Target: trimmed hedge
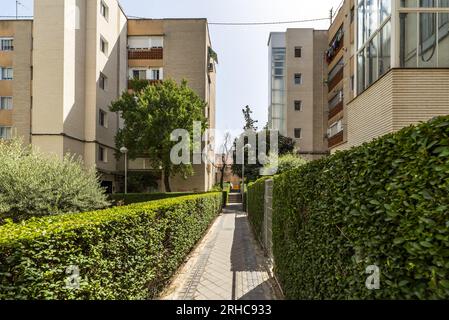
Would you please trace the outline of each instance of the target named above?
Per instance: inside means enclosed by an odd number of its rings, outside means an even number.
[[[249,184],[248,189],[246,193],[247,201],[247,206],[248,218],[253,228],[255,234],[259,241],[263,241],[263,226],[264,218],[265,198],[264,200],[265,192],[265,181],[273,177],[264,177],[254,182]]]
[[[211,193],[156,201],[124,207],[118,207],[100,211],[40,218],[20,224],[8,224],[0,227],[0,299],[155,299],[221,210],[222,200],[222,193]],[[66,288],[67,268],[72,265],[78,266],[80,273],[80,289]]]
[[[147,202],[151,201],[171,198],[190,195],[195,193],[129,193],[127,194],[116,194],[110,195],[111,200],[115,202],[123,202],[124,205],[128,205],[130,204]]]
[[[415,127],[406,128],[395,134],[390,134],[362,146],[308,164],[301,168],[275,177],[274,186],[273,238],[276,272],[288,299],[449,299],[449,117],[441,117]],[[368,290],[365,285],[367,277],[366,268],[371,265],[377,265],[380,269],[380,290]]]

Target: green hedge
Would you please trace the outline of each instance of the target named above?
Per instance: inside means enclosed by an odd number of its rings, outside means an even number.
[[[406,128],[397,133],[388,135],[364,145],[306,165],[299,169],[275,177],[274,190],[273,237],[276,272],[288,299],[449,299],[449,117],[441,117],[415,127]],[[368,291],[364,285],[367,278],[366,267],[376,264],[380,269],[380,290]]]
[[[124,207],[117,207],[100,211],[41,218],[29,221],[22,224],[8,224],[0,227],[0,299],[151,299],[157,297],[172,276],[221,210],[222,193],[209,193],[156,201]],[[67,268],[72,265],[78,266],[80,271],[80,289],[66,288]]]
[[[111,200],[116,203],[121,202],[126,205],[137,203],[141,203],[151,201],[164,199],[177,197],[191,195],[195,193],[129,193],[127,194],[116,194],[110,195]]]
[[[262,231],[264,218],[264,210],[265,202],[264,198],[265,192],[265,181],[273,177],[264,177],[254,182],[249,184],[248,189],[246,193],[247,201],[247,206],[248,218],[259,241],[262,241],[263,237]]]

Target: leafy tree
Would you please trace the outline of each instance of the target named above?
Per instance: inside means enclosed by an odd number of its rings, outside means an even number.
[[[16,222],[34,217],[90,211],[104,208],[109,205],[105,194],[105,190],[101,188],[95,169],[87,169],[81,160],[72,155],[66,155],[62,160],[58,157],[40,153],[29,146],[23,145],[21,140],[14,140],[6,142],[0,140],[0,225],[3,219],[11,219]]]
[[[255,125],[259,122],[256,120],[252,119],[252,116],[253,112],[249,106],[247,105],[243,110],[242,108],[242,112],[244,116],[245,122],[245,127],[242,129],[247,130],[252,130],[257,131],[258,127]]]
[[[245,176],[249,181],[253,181],[257,180],[260,176],[260,169],[264,167],[262,164],[248,164],[248,150],[245,150]],[[278,143],[279,157],[285,155],[294,153],[295,143],[291,138],[279,135],[278,139]],[[234,143],[233,163],[232,168],[233,173],[238,176],[242,178],[242,164],[237,164],[237,153],[236,149],[237,139]],[[270,138],[266,131],[261,131],[257,134],[262,134],[265,132],[266,136],[266,151],[269,155],[271,151],[270,142]],[[257,155],[259,151],[259,146],[257,144],[256,149]]]
[[[203,112],[207,105],[188,85],[184,79],[179,86],[174,80],[165,80],[162,82],[149,85],[133,93],[125,92],[119,100],[113,103],[110,109],[114,112],[120,112],[125,124],[124,128],[119,131],[116,137],[116,145],[118,149],[125,145],[129,150],[129,157],[133,159],[144,156],[149,159],[153,168],[162,170],[164,174],[164,184],[167,192],[171,192],[170,177],[178,174],[186,178],[193,174],[193,168],[191,164],[173,164],[170,157],[171,150],[178,142],[171,141],[171,133],[177,129],[186,129],[190,135],[190,151],[193,147],[193,126],[195,121],[201,122],[202,130],[206,130],[207,122]]]
[[[231,155],[231,148],[232,144],[231,135],[229,132],[226,132],[224,136],[224,140],[222,144],[220,149],[221,155],[221,163],[213,165],[220,171],[220,187],[222,191],[224,188],[224,177],[226,170],[228,166],[229,159]]]
[[[300,167],[308,163],[307,162],[304,158],[303,158],[291,153],[287,154],[285,154],[279,157],[278,156],[277,165],[277,170],[276,174],[280,174],[284,172],[299,168]],[[269,169],[270,168],[274,168],[275,164],[275,160],[270,156],[268,162],[265,166],[265,168]]]

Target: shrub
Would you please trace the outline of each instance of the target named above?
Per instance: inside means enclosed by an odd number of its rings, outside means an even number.
[[[397,133],[388,135],[361,146],[309,164],[274,178],[273,228],[274,254],[277,274],[288,299],[449,299],[449,117],[442,117],[418,126],[406,128]],[[367,278],[366,268],[373,264],[380,268],[381,290],[368,291],[364,284]]]
[[[11,218],[16,221],[38,216],[42,216],[101,209],[108,205],[104,192],[101,188],[95,171],[84,168],[82,161],[68,155],[61,161],[57,156],[44,155],[32,149],[28,146],[23,146],[20,140],[15,140],[10,142],[0,142],[0,219]]]
[[[280,174],[284,172],[299,168],[307,163],[307,161],[303,158],[293,154],[287,154],[279,157],[278,160],[277,169],[276,174]],[[272,157],[270,155],[268,165],[265,165],[265,169],[270,170],[274,165],[274,161]]]
[[[126,194],[116,194],[110,195],[110,199],[116,203],[121,203],[127,205],[136,203],[140,203],[158,200],[177,197],[183,196],[192,195],[192,193],[130,193]]]
[[[265,201],[264,197],[265,193],[265,181],[272,177],[263,177],[255,182],[248,185],[248,190],[246,194],[247,198],[247,206],[248,218],[253,229],[255,234],[259,241],[262,241],[263,237],[262,231],[263,227],[264,217]]]
[[[209,193],[162,200],[122,207],[116,207],[100,211],[45,217],[20,224],[6,224],[0,228],[0,299],[122,299],[155,299],[220,211],[222,198],[221,193]],[[79,270],[79,289],[74,289],[66,287],[66,281],[69,276],[66,272],[70,266],[77,266]]]

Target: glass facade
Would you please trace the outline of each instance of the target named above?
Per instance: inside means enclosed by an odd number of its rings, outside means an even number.
[[[358,46],[357,59],[357,88],[358,94],[362,92],[384,74],[391,68],[391,0],[359,0],[357,10],[358,18],[358,33],[357,42]]]
[[[286,48],[272,48],[271,89],[271,105],[270,112],[271,128],[279,131],[284,134],[285,120],[286,97],[285,94],[285,84],[286,70],[285,66],[286,62]]]
[[[449,0],[400,0],[399,24],[400,32],[400,46],[399,50],[400,58],[400,66],[407,68],[428,68],[449,67],[449,14],[447,10],[449,7]],[[420,11],[419,8],[425,8],[427,11]],[[434,9],[429,12],[429,7]]]

